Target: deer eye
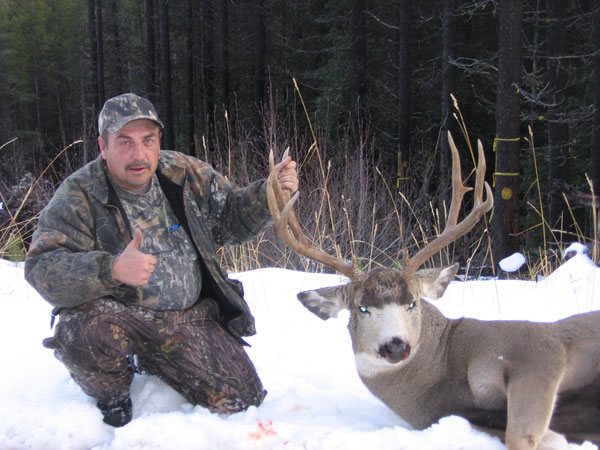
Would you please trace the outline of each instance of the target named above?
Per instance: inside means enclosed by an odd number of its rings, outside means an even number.
[[[415,308],[416,307],[416,303],[415,301],[411,301],[408,306],[407,310],[409,311]]]
[[[360,312],[365,314],[368,313],[369,313],[368,308],[366,306],[360,305],[358,308]]]

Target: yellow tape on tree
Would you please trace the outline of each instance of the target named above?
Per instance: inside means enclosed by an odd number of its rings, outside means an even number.
[[[493,144],[493,152],[496,153],[496,168],[497,166],[497,154],[496,152],[497,148],[497,144],[499,141],[506,142],[516,142],[520,141],[520,137],[514,138],[503,138],[495,137]],[[496,176],[517,176],[520,174],[517,172],[494,172],[492,176],[492,184],[494,188],[496,185]],[[510,195],[512,197],[512,191]]]

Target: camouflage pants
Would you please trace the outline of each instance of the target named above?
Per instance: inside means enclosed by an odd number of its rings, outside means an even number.
[[[228,333],[218,319],[218,306],[214,300],[204,299],[185,311],[157,311],[134,305],[128,305],[109,299],[99,299],[61,313],[54,337],[44,340],[44,346],[55,350],[55,355],[68,369],[72,377],[88,395],[104,403],[113,403],[127,398],[134,371],[129,358],[135,354],[144,370],[159,377],[195,405],[201,405],[216,413],[233,413],[261,403],[266,393],[252,363],[243,349],[242,342]]]

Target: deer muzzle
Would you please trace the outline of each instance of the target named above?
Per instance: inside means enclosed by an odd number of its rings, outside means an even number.
[[[410,345],[397,337],[395,337],[380,346],[378,351],[379,355],[389,362],[393,364],[397,363],[406,359],[410,354],[411,349]]]

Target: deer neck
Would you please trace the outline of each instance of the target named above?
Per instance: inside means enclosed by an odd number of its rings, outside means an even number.
[[[407,377],[417,377],[423,381],[428,380],[432,384],[443,378],[446,372],[448,351],[447,344],[452,331],[453,325],[451,321],[441,314],[439,310],[426,300],[421,300],[421,327],[419,339],[414,345],[410,356],[405,362],[405,366],[400,365],[396,373],[397,377],[399,372],[405,372]]]

